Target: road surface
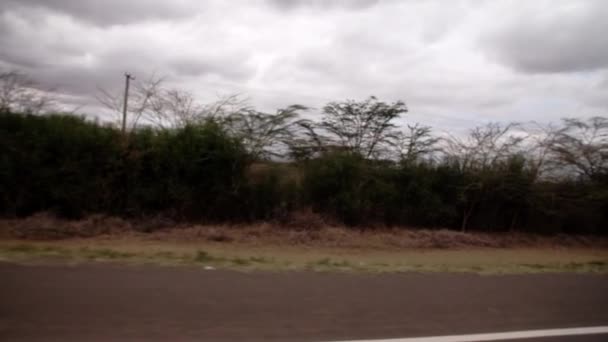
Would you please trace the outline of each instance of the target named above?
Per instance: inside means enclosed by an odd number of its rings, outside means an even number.
[[[26,266],[0,263],[0,341],[309,341],[330,341],[470,334],[543,329],[601,326],[608,326],[608,276],[595,275],[555,274],[484,276],[468,274],[346,274],[294,272],[276,273],[245,273],[184,267],[126,266],[102,264]],[[524,341],[537,342],[553,341],[574,342],[608,341],[608,334],[567,337],[538,338]]]

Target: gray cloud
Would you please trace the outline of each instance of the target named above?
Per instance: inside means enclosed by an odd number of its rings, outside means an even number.
[[[255,72],[255,68],[247,62],[248,55],[242,52],[235,52],[226,56],[202,56],[198,57],[192,56],[180,56],[168,63],[168,68],[174,71],[178,76],[189,77],[197,77],[212,74],[219,75],[228,80],[235,81],[242,81],[251,77]]]
[[[250,98],[252,105],[267,111],[297,103],[319,108],[329,100],[360,99],[373,94],[387,101],[403,99],[411,110],[405,120],[422,122],[447,131],[462,130],[485,121],[537,120],[542,121],[556,120],[561,117],[603,113],[606,109],[606,73],[605,40],[598,32],[606,26],[597,17],[605,16],[608,6],[598,1],[578,2],[525,2],[453,0],[405,1],[321,1],[313,0],[205,1],[203,7],[197,0],[165,1],[78,1],[6,0],[0,6],[0,67],[20,69],[39,81],[44,88],[57,88],[66,103],[87,104],[87,112],[96,115],[99,109],[94,98],[98,86],[120,92],[125,71],[132,72],[140,81],[152,73],[166,77],[170,85],[189,90],[203,101],[212,101],[217,94],[241,93]]]
[[[608,90],[608,71],[604,72],[602,79],[597,83],[597,88],[604,90]]]
[[[533,73],[548,73],[589,71],[608,67],[608,4],[602,0],[591,0],[587,1],[551,1],[542,3],[538,2],[530,2],[535,5],[523,4],[520,10],[514,9],[515,14],[490,31],[483,39],[483,43],[491,56],[500,62],[519,71]]]
[[[125,24],[142,21],[156,19],[173,19],[186,17],[190,16],[197,7],[196,2],[182,1],[144,0],[105,0],[101,1],[97,0],[4,0],[0,6],[0,10],[30,9],[46,9],[54,12],[71,16],[77,19],[90,22],[94,24],[104,26],[108,25]]]
[[[266,0],[270,5],[281,10],[289,11],[297,9],[331,10],[334,9],[348,9],[355,10],[364,9],[378,4],[381,0]]]
[[[54,12],[38,8],[30,11],[21,10],[0,12],[0,47],[0,60],[6,67],[20,69],[36,78],[44,86],[51,86],[76,95],[94,95],[98,86],[110,88],[120,80],[124,72],[128,71],[142,77],[154,73],[167,76],[171,79],[178,80],[183,77],[211,77],[216,81],[242,81],[252,76],[256,70],[247,62],[250,55],[246,50],[226,44],[210,49],[203,49],[189,43],[179,42],[182,27],[175,32],[164,32],[182,21],[167,23],[136,23],[109,28],[102,28],[86,22],[54,16]],[[207,33],[199,38],[207,43],[219,38]],[[184,28],[190,30],[199,26],[195,20]],[[52,4],[58,5],[61,1],[53,1]],[[194,43],[199,39],[191,39]]]

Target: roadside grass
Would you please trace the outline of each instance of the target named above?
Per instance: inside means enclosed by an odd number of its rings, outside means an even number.
[[[90,239],[74,239],[76,240],[43,242],[11,240],[0,240],[0,261],[22,263],[61,263],[112,262],[126,264],[150,264],[172,266],[198,266],[207,269],[231,269],[245,271],[295,271],[380,273],[389,272],[465,272],[481,274],[515,274],[538,273],[595,273],[608,274],[608,249],[541,248],[513,249],[475,248],[454,250],[432,249],[410,249],[386,251],[370,249],[325,248],[284,246],[268,246],[216,243],[170,243],[142,241]]]

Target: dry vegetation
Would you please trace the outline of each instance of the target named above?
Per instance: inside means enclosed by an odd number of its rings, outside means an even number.
[[[291,215],[284,223],[260,223],[244,225],[206,225],[177,223],[161,218],[152,218],[144,220],[129,221],[119,218],[100,215],[93,215],[81,220],[64,220],[47,213],[38,214],[24,219],[0,219],[0,236],[5,239],[37,240],[41,241],[96,237],[104,239],[119,238],[127,238],[144,241],[229,243],[244,245],[271,246],[295,246],[333,248],[346,248],[388,250],[411,249],[455,249],[478,248],[566,248],[608,248],[608,237],[575,235],[542,235],[516,232],[506,233],[485,233],[475,232],[465,233],[442,229],[431,230],[422,229],[384,228],[379,227],[355,229],[326,223],[319,217],[310,212],[300,212]]]
[[[379,228],[355,229],[325,224],[319,217],[305,212],[291,217],[289,225],[266,223],[247,225],[198,225],[178,224],[162,219],[131,221],[105,216],[93,216],[77,221],[59,219],[49,214],[40,214],[24,219],[0,220],[0,260],[15,262],[94,262],[149,263],[167,265],[203,266],[207,269],[224,268],[243,270],[296,270],[382,272],[446,272],[509,273],[549,272],[583,272],[608,273],[608,238],[566,235],[543,236],[524,233],[463,233],[446,230],[416,230]]]

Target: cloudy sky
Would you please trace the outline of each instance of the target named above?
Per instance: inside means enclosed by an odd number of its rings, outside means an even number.
[[[528,0],[509,1],[457,0],[350,0],[252,0],[248,1],[200,0],[0,0],[0,68],[23,70],[44,86],[56,88],[66,102],[88,105],[81,110],[92,114],[98,111],[94,97],[97,87],[119,90],[122,86],[123,74],[127,70],[141,79],[152,73],[165,75],[169,83],[191,91],[204,102],[211,102],[220,94],[244,93],[258,109],[270,111],[289,104],[298,103],[318,108],[330,100],[359,99],[374,95],[385,101],[404,100],[410,109],[406,121],[427,123],[441,130],[456,131],[489,121],[555,121],[562,117],[608,115],[608,1]]]

